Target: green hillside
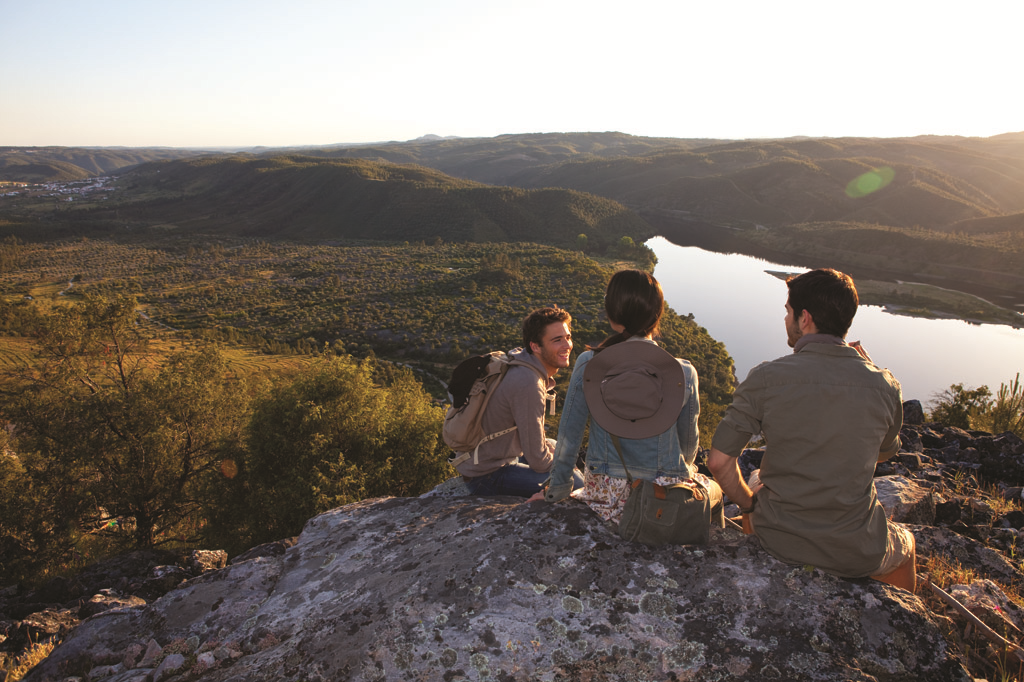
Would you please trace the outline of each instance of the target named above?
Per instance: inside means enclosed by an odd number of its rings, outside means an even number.
[[[523,186],[558,186],[596,193],[635,207],[686,211],[692,218],[735,223],[746,221],[771,226],[811,220],[832,221],[859,220],[899,227],[945,228],[964,220],[995,217],[1024,210],[1024,155],[1009,156],[1002,147],[990,151],[977,142],[955,137],[954,141],[877,140],[850,138],[833,140],[763,141],[734,142],[683,152],[658,153],[648,157],[577,161],[537,171],[534,178],[518,177]],[[892,169],[887,183],[868,193],[851,190],[850,184],[875,169]]]
[[[417,166],[403,166],[353,159],[332,159],[293,155],[263,158],[246,155],[221,155],[143,165],[123,177],[112,204],[82,209],[65,218],[82,225],[119,223],[170,230],[266,238],[315,239],[366,239],[396,241],[530,241],[566,245],[575,244],[579,233],[587,234],[589,248],[603,249],[627,235],[639,239],[651,235],[651,228],[644,221],[615,201],[579,192],[556,189],[534,190],[490,186],[450,177],[435,170]]]
[[[521,346],[521,319],[533,308],[556,304],[571,312],[578,353],[611,333],[601,311],[606,284],[614,270],[633,264],[593,259],[579,252],[536,243],[352,244],[333,245],[165,234],[159,239],[138,240],[79,239],[20,243],[1,242],[0,279],[0,335],[32,335],[34,316],[91,294],[110,299],[126,294],[138,297],[144,331],[175,344],[203,338],[239,348],[254,348],[268,354],[315,353],[327,346],[337,351],[397,360],[427,369],[432,377],[446,377],[454,364],[470,354]],[[663,342],[670,351],[691,360],[700,373],[704,435],[709,438],[721,409],[728,404],[734,381],[733,364],[725,348],[692,318],[669,312],[663,322]],[[0,366],[25,364],[23,343],[0,343]],[[431,380],[428,387],[443,396],[439,383]]]
[[[0,231],[30,237],[156,231],[325,240],[351,238],[396,241],[539,241],[604,253],[624,235],[637,240],[656,233],[680,243],[761,255],[801,266],[872,267],[881,280],[928,276],[941,286],[974,287],[972,294],[990,295],[976,287],[997,287],[995,294],[1024,302],[1024,255],[1020,246],[1024,212],[1024,132],[985,138],[926,136],[911,138],[801,138],[738,141],[648,138],[611,132],[534,134],[462,139],[426,138],[409,142],[311,148],[292,153],[224,154],[144,165],[124,174],[118,191],[105,203],[18,200],[0,204]],[[65,150],[38,169],[20,156],[21,167],[42,176],[84,167],[87,158],[97,167],[107,151],[125,164],[129,150]]]

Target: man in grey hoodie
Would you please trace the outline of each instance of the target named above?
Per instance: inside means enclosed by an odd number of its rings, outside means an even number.
[[[468,460],[456,466],[471,492],[482,495],[508,495],[529,497],[540,490],[552,465],[555,441],[545,437],[545,408],[549,402],[554,407],[554,377],[559,370],[569,367],[572,347],[571,317],[565,310],[555,307],[537,309],[530,313],[523,322],[523,347],[509,352],[515,360],[489,402],[482,419],[484,433],[508,432],[479,446],[478,463]],[[575,472],[576,486],[582,486],[582,476]]]

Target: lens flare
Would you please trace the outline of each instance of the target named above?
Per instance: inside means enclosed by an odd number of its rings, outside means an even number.
[[[895,171],[889,167],[880,167],[867,172],[850,181],[846,187],[845,191],[847,195],[852,198],[861,198],[882,189],[892,182],[895,176]]]
[[[221,472],[225,477],[230,479],[236,477],[238,470],[236,463],[230,459],[226,459],[221,462],[220,467]]]

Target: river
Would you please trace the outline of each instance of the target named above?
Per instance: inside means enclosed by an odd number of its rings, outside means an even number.
[[[716,339],[724,343],[735,363],[737,377],[742,380],[755,364],[792,352],[787,346],[783,320],[787,293],[785,282],[765,271],[802,272],[807,268],[781,265],[744,255],[715,253],[695,247],[680,247],[659,236],[646,242],[659,258],[654,274],[663,286],[668,304],[680,315],[694,314],[696,321]],[[889,368],[901,383],[905,399],[919,398],[926,405],[937,393],[958,382],[968,387],[987,385],[994,393],[1001,383],[1011,383],[1016,373],[1024,370],[1024,330],[1001,325],[973,324],[958,320],[917,318],[891,314],[876,306],[861,306],[846,339],[860,340],[877,365]]]

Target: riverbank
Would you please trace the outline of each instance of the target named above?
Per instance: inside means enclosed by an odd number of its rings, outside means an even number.
[[[783,265],[799,268],[834,267],[850,274],[857,281],[859,292],[863,283],[862,304],[881,306],[924,317],[957,319],[977,323],[1005,324],[1016,327],[1024,326],[1024,285],[1015,287],[1016,276],[1006,273],[991,272],[989,279],[1000,284],[986,284],[969,275],[974,268],[936,264],[930,265],[925,273],[910,266],[909,254],[902,254],[897,251],[878,262],[893,262],[904,256],[905,269],[864,266],[866,254],[852,254],[858,257],[851,260],[851,254],[835,249],[826,256],[811,256],[801,252],[772,248],[766,245],[759,232],[693,220],[664,211],[645,211],[641,214],[665,239],[679,246],[692,246],[720,254],[741,254]],[[945,277],[936,272],[948,273]]]
[[[972,388],[984,385],[996,390],[1002,382],[1012,381],[1017,372],[1024,370],[1024,329],[1007,324],[971,323],[935,312],[937,307],[923,305],[924,290],[937,297],[947,295],[937,288],[919,289],[916,284],[861,279],[855,274],[863,302],[847,338],[862,341],[876,362],[890,369],[903,386],[904,398],[926,402],[956,382]],[[787,293],[784,278],[769,273],[803,272],[799,266],[766,261],[742,254],[727,255],[694,247],[681,247],[662,237],[647,241],[659,258],[655,274],[664,288],[667,303],[681,315],[693,314],[696,322],[725,345],[735,364],[735,375],[742,380],[755,365],[790,353],[783,323]],[[892,302],[888,307],[871,297],[874,285],[882,289],[898,286],[900,291],[914,292],[919,297],[911,303]]]

